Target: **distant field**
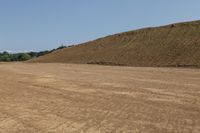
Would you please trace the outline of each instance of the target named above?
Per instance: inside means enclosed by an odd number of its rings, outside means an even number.
[[[64,133],[128,133],[200,133],[200,69],[155,68],[102,66],[90,65],[54,64],[48,64],[37,63],[33,64],[25,63],[0,63],[0,132],[4,133],[9,132],[32,133],[30,132],[45,133],[49,132]]]

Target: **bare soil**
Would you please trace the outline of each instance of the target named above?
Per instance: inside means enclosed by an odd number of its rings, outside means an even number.
[[[36,133],[87,133],[200,133],[200,69],[155,68],[135,67],[123,67],[109,66],[87,65],[61,64],[47,64],[38,63],[34,64],[22,63],[1,63],[0,68],[0,132],[5,133]]]
[[[92,41],[55,51],[55,52],[33,59],[27,62],[48,63],[67,63],[90,64],[113,65],[145,67],[166,67],[200,67],[200,21],[191,21],[193,22],[180,23],[158,27],[141,29],[112,35],[105,37]]]

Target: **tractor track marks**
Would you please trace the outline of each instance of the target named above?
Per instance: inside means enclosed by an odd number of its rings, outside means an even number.
[[[62,132],[77,133],[119,133],[123,132],[130,133],[138,133],[142,132],[155,133],[159,132],[166,133],[177,132],[186,133],[190,132],[195,133],[200,133],[200,80],[200,73],[199,69],[150,68],[111,67],[107,66],[62,64],[46,64],[6,63],[0,65],[1,78],[0,83],[0,132],[28,132],[33,133],[37,132],[46,133]]]

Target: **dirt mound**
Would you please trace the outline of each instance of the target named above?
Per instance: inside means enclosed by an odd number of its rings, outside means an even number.
[[[178,23],[160,27],[148,28],[126,32],[109,36],[85,43],[59,50],[52,53],[29,61],[30,62],[41,62],[52,63],[56,62],[65,63],[74,63],[93,64],[114,65],[137,66],[181,66],[200,67],[200,21],[194,21],[192,22]]]

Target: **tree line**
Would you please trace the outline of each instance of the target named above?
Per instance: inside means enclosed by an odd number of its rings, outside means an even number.
[[[5,62],[20,61],[25,61],[33,58],[37,58],[37,57],[45,55],[60,49],[66,48],[66,46],[62,46],[64,45],[61,46],[56,49],[43,51],[37,52],[33,52],[17,53],[9,53],[5,51],[6,52],[0,52],[0,60],[1,62]]]

